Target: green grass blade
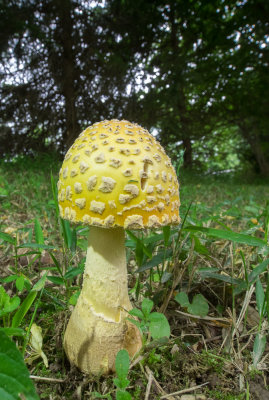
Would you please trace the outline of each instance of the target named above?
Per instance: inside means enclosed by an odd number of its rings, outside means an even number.
[[[53,195],[53,199],[55,207],[56,215],[58,219],[59,217],[59,208],[57,196],[57,186],[52,173],[51,171],[51,186]]]
[[[242,244],[246,244],[250,246],[261,247],[266,246],[266,242],[263,240],[249,235],[237,233],[235,232],[222,230],[213,228],[209,228],[197,226],[188,226],[182,229],[185,231],[190,232],[199,232],[204,233],[209,236],[215,237],[219,239],[227,240],[235,242]]]
[[[71,229],[69,221],[65,220],[61,218],[60,220],[61,222],[62,231],[64,239],[65,244],[68,249],[72,248],[71,247],[72,239],[72,229]]]
[[[6,242],[8,242],[14,245],[15,245],[16,241],[12,236],[6,233],[2,232],[0,232],[0,239]]]
[[[134,235],[131,231],[127,230],[126,233],[127,231],[128,236],[130,236],[130,238],[134,240],[136,243],[140,245],[143,250],[144,253],[148,258],[152,258],[152,253],[144,244],[142,240]]]
[[[20,248],[27,248],[40,249],[40,251],[43,250],[47,250],[51,249],[49,250],[55,249],[55,247],[50,245],[34,243],[24,243],[22,244],[21,245],[17,247]]]
[[[164,226],[163,229],[164,245],[167,247],[168,246],[171,232],[171,228],[168,224],[168,226]]]
[[[262,284],[258,276],[256,284],[256,301],[257,307],[260,317],[262,317],[264,312],[264,308],[265,296]]]
[[[54,256],[52,252],[49,252],[50,255],[56,267],[56,268],[61,276],[63,277],[63,275],[62,270],[58,261],[55,256]]]
[[[255,267],[249,275],[249,279],[250,283],[254,283],[257,277],[265,271],[266,271],[269,264],[269,259],[266,259],[256,267]]]
[[[72,229],[71,234],[71,236],[70,249],[72,253],[75,253],[77,245],[77,234],[76,229]]]
[[[37,293],[37,291],[32,290],[27,296],[23,302],[20,307],[15,314],[12,319],[12,328],[16,328],[19,327],[20,324],[33,303],[36,297]]]
[[[41,225],[38,219],[36,217],[34,227],[35,235],[35,239],[37,244],[41,244],[43,245],[45,244],[44,239],[43,232],[41,226]]]

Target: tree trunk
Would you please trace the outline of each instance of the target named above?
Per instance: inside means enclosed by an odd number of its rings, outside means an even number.
[[[242,125],[241,124],[240,129],[244,138],[246,139],[250,146],[253,155],[259,169],[260,174],[266,177],[269,176],[269,162],[268,157],[267,159],[264,151],[263,151],[261,142],[258,134],[253,135],[247,127],[242,127]]]
[[[65,146],[69,147],[73,142],[79,133],[80,128],[77,119],[76,100],[75,79],[76,81],[75,58],[73,48],[73,42],[72,33],[73,29],[72,10],[72,6],[70,0],[60,0],[57,5],[58,9],[59,21],[60,38],[62,49],[62,55],[61,59],[62,65],[62,78],[61,87],[63,95],[65,99],[65,116],[66,120],[65,122],[66,128],[63,137]]]
[[[184,137],[183,140],[184,153],[183,162],[184,160],[183,167],[185,169],[191,169],[192,167],[192,145],[190,137]]]

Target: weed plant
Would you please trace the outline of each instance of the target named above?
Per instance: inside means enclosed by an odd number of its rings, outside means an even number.
[[[143,350],[131,361],[124,351],[118,354],[116,366],[117,378],[87,377],[70,367],[62,349],[62,338],[71,309],[76,303],[80,290],[85,260],[88,228],[83,226],[73,226],[59,218],[56,186],[59,164],[56,158],[41,157],[37,159],[22,158],[12,163],[0,165],[0,224],[0,333],[7,344],[5,349],[0,346],[0,359],[4,359],[9,351],[14,355],[23,374],[22,355],[36,384],[37,393],[33,392],[29,376],[25,376],[24,384],[18,390],[29,398],[69,399],[73,398],[140,399],[160,399],[171,393],[178,397],[192,387],[197,387],[194,393],[204,393],[208,399],[256,399],[268,395],[268,377],[269,253],[268,237],[269,223],[269,185],[261,181],[255,184],[243,179],[220,177],[199,177],[189,173],[181,176],[181,225],[177,228],[168,228],[143,232],[127,231],[126,239],[130,295],[134,305],[129,317],[139,328],[143,337]],[[0,384],[1,398],[19,398],[15,389],[5,394]],[[0,362],[0,367],[7,371],[11,359],[4,364]],[[15,379],[10,372],[8,384]]]

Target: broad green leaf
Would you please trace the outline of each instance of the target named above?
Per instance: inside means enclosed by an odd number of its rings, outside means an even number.
[[[4,308],[5,305],[7,301],[8,303],[10,298],[9,296],[6,292],[3,286],[0,286],[0,309]]]
[[[127,320],[136,326],[140,329],[142,329],[141,322],[140,322],[136,320],[131,318],[127,318]]]
[[[8,283],[13,281],[17,279],[18,277],[18,275],[12,275],[5,277],[3,280],[3,282]]]
[[[203,317],[207,315],[209,310],[209,307],[207,302],[203,295],[199,294],[195,295],[191,304],[187,308],[189,313],[195,315],[197,315]]]
[[[149,315],[150,324],[149,325],[149,332],[150,332],[153,339],[158,339],[164,337],[169,337],[170,335],[170,326],[164,314],[156,312],[154,312]]]
[[[124,378],[120,379],[116,377],[116,378],[113,379],[113,382],[117,388],[121,389],[125,389],[129,384],[131,382],[126,378]]]
[[[146,317],[144,318],[148,318],[149,315],[154,305],[153,301],[147,298],[144,298],[142,302],[141,307],[143,314]]]
[[[184,307],[184,308],[189,306],[190,305],[187,293],[183,292],[180,292],[175,296],[175,300],[183,307]]]
[[[16,282],[16,287],[18,291],[22,291],[24,287],[24,276],[20,275],[22,276],[17,277]]]
[[[7,189],[3,188],[5,187],[0,187],[0,197],[4,197],[8,196],[8,192]]]
[[[116,400],[132,400],[132,396],[130,395],[131,394],[125,391],[117,391],[116,394]]]
[[[144,315],[142,311],[136,308],[133,308],[133,309],[129,311],[129,314],[133,316],[137,317],[142,320],[144,317]]]
[[[202,227],[198,226],[188,226],[182,229],[188,232],[201,232],[206,234],[210,236],[216,237],[220,239],[227,240],[243,244],[246,244],[250,246],[261,247],[266,245],[265,241],[263,240],[249,235],[237,233],[231,231],[227,231],[218,229]]]
[[[117,354],[115,362],[115,367],[118,379],[121,380],[122,380],[126,379],[127,375],[128,375],[130,363],[129,359],[129,355],[127,351],[125,349],[121,349]]]
[[[0,331],[2,331],[8,336],[19,336],[21,337],[25,335],[25,331],[24,330],[20,328],[16,328],[6,327],[4,328],[0,327]]]
[[[112,400],[112,396],[111,398],[110,394],[107,394],[103,395],[97,392],[93,392],[92,391],[91,396],[94,396],[90,398],[96,399],[95,398],[99,399],[103,399]]]
[[[81,291],[79,290],[78,290],[70,297],[69,301],[69,305],[70,304],[75,306],[79,297]]]
[[[1,317],[14,311],[19,307],[20,303],[20,298],[17,296],[12,297],[14,298],[10,298],[5,292],[4,296],[4,300],[3,297],[3,295],[1,295],[1,301],[0,305],[2,309],[0,309],[0,317]],[[2,301],[3,300],[5,301]]]
[[[27,296],[22,303],[20,307],[15,314],[12,319],[12,327],[15,328],[19,327],[20,324],[33,303],[36,297],[37,293],[37,291],[32,290]]]
[[[265,260],[253,269],[249,275],[249,280],[251,283],[255,282],[256,277],[258,276],[266,270],[269,264],[269,258]]]
[[[0,396],[1,400],[18,400],[24,398],[28,400],[38,400],[39,398],[36,392],[33,384],[30,378],[29,373],[24,363],[23,357],[17,348],[14,342],[11,341],[4,332],[0,330]]]

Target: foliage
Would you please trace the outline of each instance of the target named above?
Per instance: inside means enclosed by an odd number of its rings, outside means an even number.
[[[129,318],[129,320],[138,327],[144,336],[148,332],[153,339],[159,339],[163,337],[170,337],[170,327],[168,322],[164,314],[156,312],[151,312],[154,304],[152,300],[145,298],[142,302],[141,306],[141,310],[134,308],[129,312],[130,315],[138,318],[139,321]]]
[[[130,364],[128,352],[124,349],[119,351],[116,357],[115,365],[116,373],[117,377],[112,380],[117,389],[116,392],[116,400],[131,400],[132,396],[126,390],[130,383],[130,382],[127,378],[129,371]],[[101,398],[105,399],[112,400],[112,398],[110,394],[103,395],[97,392],[92,393],[93,398]]]
[[[268,106],[267,95],[269,84],[267,71],[268,67],[268,21],[268,4],[259,0],[250,0],[243,2],[238,0],[186,1],[159,0],[155,2],[110,0],[103,3],[77,0],[64,0],[64,4],[58,1],[48,0],[33,2],[28,0],[19,3],[5,2],[1,10],[1,76],[3,83],[1,87],[1,134],[0,145],[2,157],[9,158],[22,154],[35,154],[39,152],[60,152],[71,144],[80,131],[88,124],[106,118],[123,118],[133,120],[155,131],[177,162],[178,154],[184,152],[184,168],[197,168],[210,173],[254,167],[256,172],[269,176],[268,145]]]
[[[195,295],[191,303],[189,302],[188,295],[184,292],[180,292],[175,297],[175,299],[183,308],[187,308],[187,310],[190,314],[197,315],[203,317],[207,315],[209,310],[209,307],[207,302],[204,296],[200,294]]]
[[[32,382],[29,377],[29,373],[24,363],[23,358],[21,354],[14,343],[6,336],[4,332],[0,331],[0,394],[2,400],[18,400],[22,398],[22,396],[30,400],[34,400],[39,398],[36,392]]]
[[[182,174],[181,205],[182,226],[146,232],[128,232],[126,238],[130,294],[134,307],[130,316],[143,332],[144,345],[142,351],[131,361],[121,361],[122,373],[117,370],[117,378],[130,381],[124,388],[115,385],[112,378],[87,377],[87,382],[79,371],[74,372],[65,361],[61,339],[69,313],[70,298],[74,305],[81,286],[87,240],[87,230],[80,226],[71,226],[58,219],[55,178],[50,179],[50,162],[37,174],[38,159],[31,163],[21,159],[10,164],[6,163],[0,166],[6,194],[0,199],[1,205],[0,263],[1,297],[0,333],[5,333],[14,341],[26,360],[31,362],[31,373],[49,379],[37,385],[41,397],[70,398],[81,389],[81,398],[99,398],[114,399],[117,392],[125,391],[135,399],[140,399],[145,392],[152,373],[153,378],[150,395],[163,396],[155,382],[167,393],[186,389],[192,380],[199,385],[204,378],[206,382],[217,374],[220,384],[220,389],[209,385],[201,389],[202,393],[217,397],[221,392],[224,398],[240,398],[240,391],[248,390],[255,375],[267,377],[268,309],[268,232],[269,226],[268,185],[262,181],[249,184],[247,179],[234,180],[219,176],[215,177],[195,176],[189,173]],[[241,389],[237,383],[238,374],[242,374]],[[176,300],[183,296],[181,303],[182,311]],[[57,393],[55,383],[49,381],[58,378]],[[46,356],[49,368],[45,367]]]

